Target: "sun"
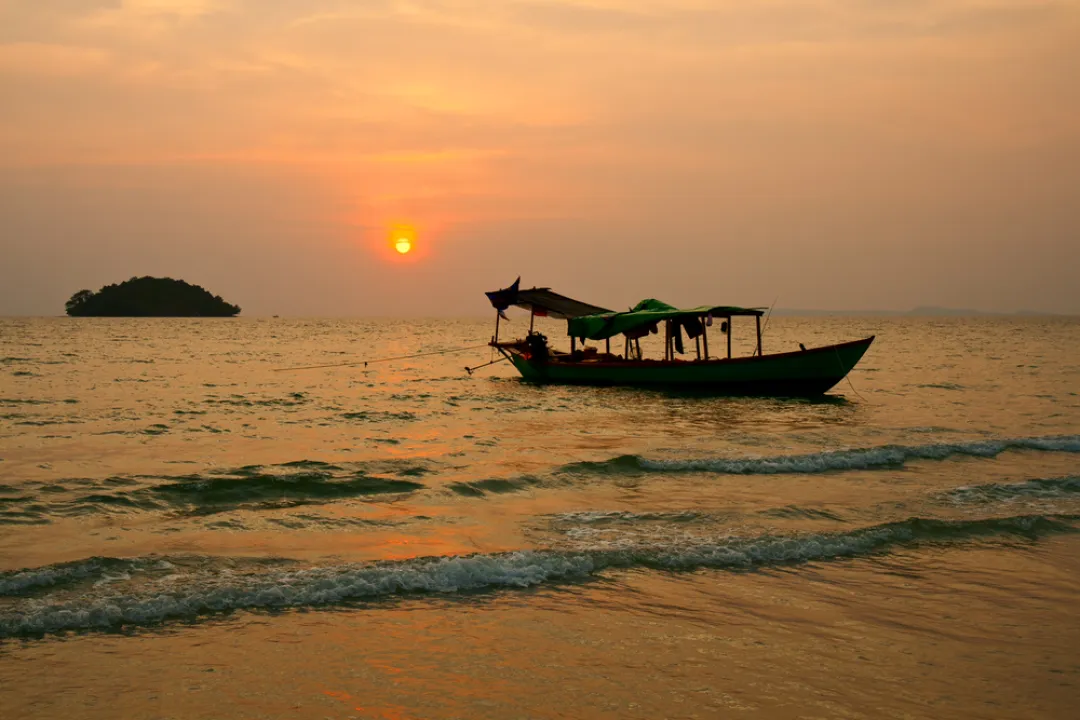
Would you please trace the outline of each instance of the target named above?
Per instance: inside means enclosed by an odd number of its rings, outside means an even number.
[[[416,228],[412,225],[400,224],[395,224],[389,228],[388,234],[386,237],[390,251],[398,256],[406,256],[412,254],[416,254],[418,247],[416,242],[417,238]]]

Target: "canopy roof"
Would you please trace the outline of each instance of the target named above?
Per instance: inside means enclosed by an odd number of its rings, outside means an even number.
[[[607,312],[570,318],[568,322],[568,335],[582,339],[602,340],[623,333],[632,333],[636,330],[654,325],[661,321],[668,320],[694,321],[705,316],[723,317],[744,315],[749,316],[760,316],[764,314],[763,310],[755,308],[745,308],[730,306],[703,306],[686,309],[679,309],[655,299],[647,299],[640,302],[630,311],[617,313]]]
[[[539,316],[548,316],[560,319],[569,319],[601,313],[612,313],[608,309],[582,302],[556,293],[547,288],[519,289],[520,277],[509,288],[485,293],[492,304],[500,312],[511,306],[515,306],[529,310]]]

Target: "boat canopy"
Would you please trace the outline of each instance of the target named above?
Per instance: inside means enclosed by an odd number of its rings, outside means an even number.
[[[609,313],[613,311],[558,294],[546,288],[519,289],[520,277],[509,288],[485,293],[495,309],[501,312],[511,306],[519,307],[528,310],[538,316],[569,320],[583,316]]]
[[[645,299],[628,312],[606,312],[575,317],[568,319],[568,335],[575,338],[594,340],[603,340],[623,333],[630,337],[639,337],[654,331],[660,321],[673,320],[680,325],[685,325],[689,335],[695,338],[700,332],[700,319],[712,317],[759,316],[765,314],[762,309],[727,306],[703,306],[686,309],[679,309],[656,299]]]

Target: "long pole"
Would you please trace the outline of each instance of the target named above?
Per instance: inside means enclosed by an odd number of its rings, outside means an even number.
[[[757,314],[756,319],[757,323],[757,348],[756,353],[758,357],[762,357],[762,335],[761,316]]]

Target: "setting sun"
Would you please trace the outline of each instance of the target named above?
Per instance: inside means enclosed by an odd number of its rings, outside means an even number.
[[[396,224],[389,228],[389,232],[387,236],[388,244],[392,253],[398,256],[406,256],[412,254],[417,250],[416,239],[416,230],[412,225]]]

